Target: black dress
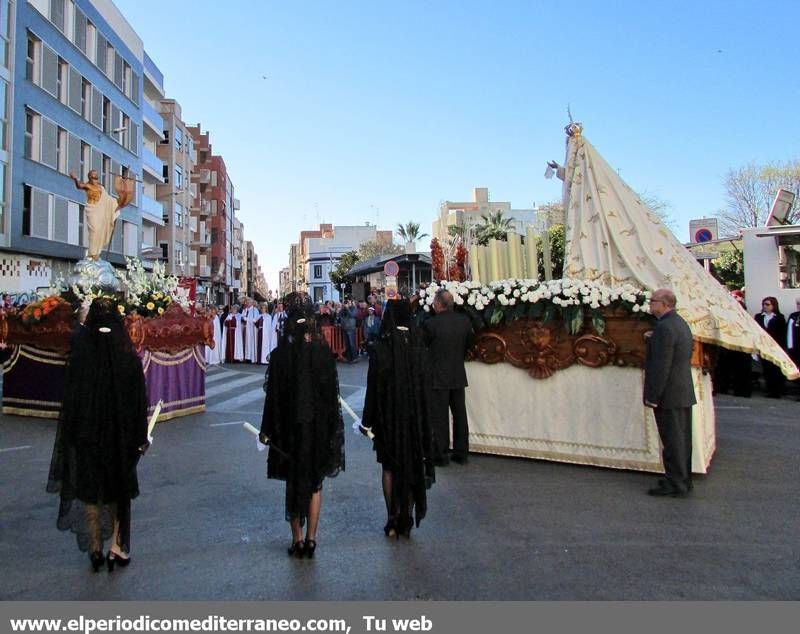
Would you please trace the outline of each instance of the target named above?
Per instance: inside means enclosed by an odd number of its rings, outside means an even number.
[[[775,398],[779,398],[783,395],[785,380],[781,370],[778,366],[767,360],[762,358],[762,369],[765,381],[765,385],[768,396]],[[760,313],[755,316],[755,319],[760,326],[765,329],[782,349],[786,349],[787,328],[784,316],[780,313],[776,311],[765,327],[765,313]]]
[[[130,548],[130,501],[140,494],[136,469],[141,453],[147,442],[147,399],[144,375],[141,363],[118,315],[115,303],[95,310],[96,299],[85,322],[74,334],[66,370],[64,397],[57,428],[47,490],[61,495],[57,528],[75,532],[80,550],[99,551],[111,532],[115,518],[120,524],[118,546],[126,553]]]
[[[320,490],[325,477],[334,477],[345,468],[343,421],[339,401],[338,379],[334,357],[326,343],[310,333],[308,341],[303,329],[290,324],[270,358],[267,380],[267,392],[260,431],[271,439],[267,468],[267,477],[286,481],[285,517],[287,521],[298,520],[304,524],[312,494]]]
[[[378,462],[392,474],[391,499],[386,501],[391,515],[397,515],[400,533],[409,528],[402,523],[413,518],[418,527],[427,510],[426,491],[434,481],[433,442],[430,408],[431,404],[429,364],[421,333],[413,326],[409,325],[410,319],[394,315],[397,302],[388,302],[382,322],[382,333],[371,349],[362,425],[371,429],[375,435],[374,446]],[[406,309],[402,313],[408,318]]]

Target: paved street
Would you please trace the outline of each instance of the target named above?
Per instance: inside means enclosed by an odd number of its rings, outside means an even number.
[[[468,466],[453,465],[437,472],[437,481],[429,495],[429,515],[409,540],[392,541],[383,536],[384,510],[377,463],[367,441],[347,430],[347,472],[326,482],[317,556],[312,561],[288,559],[289,529],[283,518],[283,483],[265,479],[265,453],[258,453],[254,438],[241,430],[241,421],[261,422],[263,368],[228,366],[210,370],[207,379],[208,412],[158,425],[154,446],[140,464],[141,497],[133,502],[132,565],[113,574],[91,574],[87,556],[77,550],[73,536],[55,530],[57,497],[45,493],[55,422],[7,416],[0,421],[0,600],[82,600],[491,599],[800,599],[800,498],[798,485],[800,445],[800,404],[792,400],[744,399],[722,396],[717,401],[717,450],[709,475],[697,478],[694,497],[687,499],[655,499],[644,494],[654,475],[528,460],[473,455]],[[342,394],[358,413],[362,406],[367,363],[339,367]]]

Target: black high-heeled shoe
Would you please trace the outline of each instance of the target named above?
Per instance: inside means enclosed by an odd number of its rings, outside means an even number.
[[[116,554],[110,550],[106,558],[106,561],[108,572],[113,572],[115,565],[117,565],[122,568],[127,567],[131,562],[131,557],[123,557]]]
[[[105,557],[101,551],[95,551],[90,553],[89,557],[93,570],[96,574],[102,566],[105,561]]]
[[[288,548],[288,555],[300,558],[304,557],[304,546],[305,548],[304,541],[300,540],[295,542]]]
[[[396,518],[391,516],[384,527],[385,536],[389,537],[395,537],[397,534]]]
[[[314,554],[317,544],[315,540],[306,539],[304,543],[304,553],[306,557],[310,559],[314,557]]]

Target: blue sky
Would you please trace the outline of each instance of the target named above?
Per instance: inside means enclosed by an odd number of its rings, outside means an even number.
[[[687,240],[689,219],[712,215],[726,204],[722,180],[729,169],[750,163],[796,158],[800,138],[797,28],[800,2],[695,1],[691,2],[444,2],[279,2],[256,0],[115,0],[164,74],[167,95],[180,101],[186,122],[210,130],[214,153],[223,154],[241,204],[240,217],[273,289],[279,269],[288,263],[288,248],[302,229],[313,229],[319,221],[345,225],[377,221],[386,230],[413,219],[428,233],[441,200],[469,200],[473,186],[489,187],[491,198],[522,208],[560,198],[560,182],[543,179],[546,159],[563,160],[567,104],[585,127],[585,135],[634,190],[651,193],[668,202],[680,240]]]

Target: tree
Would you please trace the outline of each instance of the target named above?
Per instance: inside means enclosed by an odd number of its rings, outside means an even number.
[[[482,222],[476,228],[475,234],[478,244],[486,246],[490,239],[503,240],[507,240],[507,234],[512,228],[513,218],[505,218],[503,209],[495,212],[490,212],[481,215]]]
[[[720,257],[711,261],[711,273],[720,283],[732,290],[744,287],[744,271],[743,252],[738,249],[731,249],[721,253]]]
[[[330,278],[334,285],[338,288],[342,282],[345,282],[345,278],[348,271],[360,261],[359,255],[357,251],[350,251],[343,254],[332,271],[330,273]]]
[[[428,237],[429,234],[425,233],[420,233],[420,224],[412,221],[410,221],[403,225],[398,223],[396,232],[403,241],[404,243],[415,242],[425,237]]]
[[[791,191],[800,199],[800,160],[795,159],[785,162],[771,162],[761,165],[753,163],[737,169],[731,169],[725,177],[724,184],[726,195],[727,208],[719,211],[722,233],[726,235],[736,235],[741,228],[763,226],[768,216],[771,204],[778,190],[782,188]],[[800,211],[796,206],[788,218],[788,222],[793,223],[797,221]]]
[[[668,229],[674,233],[677,229],[675,221],[671,214],[671,204],[661,198],[657,195],[647,191],[643,190],[639,197],[642,202],[654,213],[659,217],[661,221]]]
[[[359,260],[362,261],[378,256],[387,255],[398,255],[404,253],[404,247],[393,243],[388,243],[377,241],[368,241],[361,244],[358,249]]]

